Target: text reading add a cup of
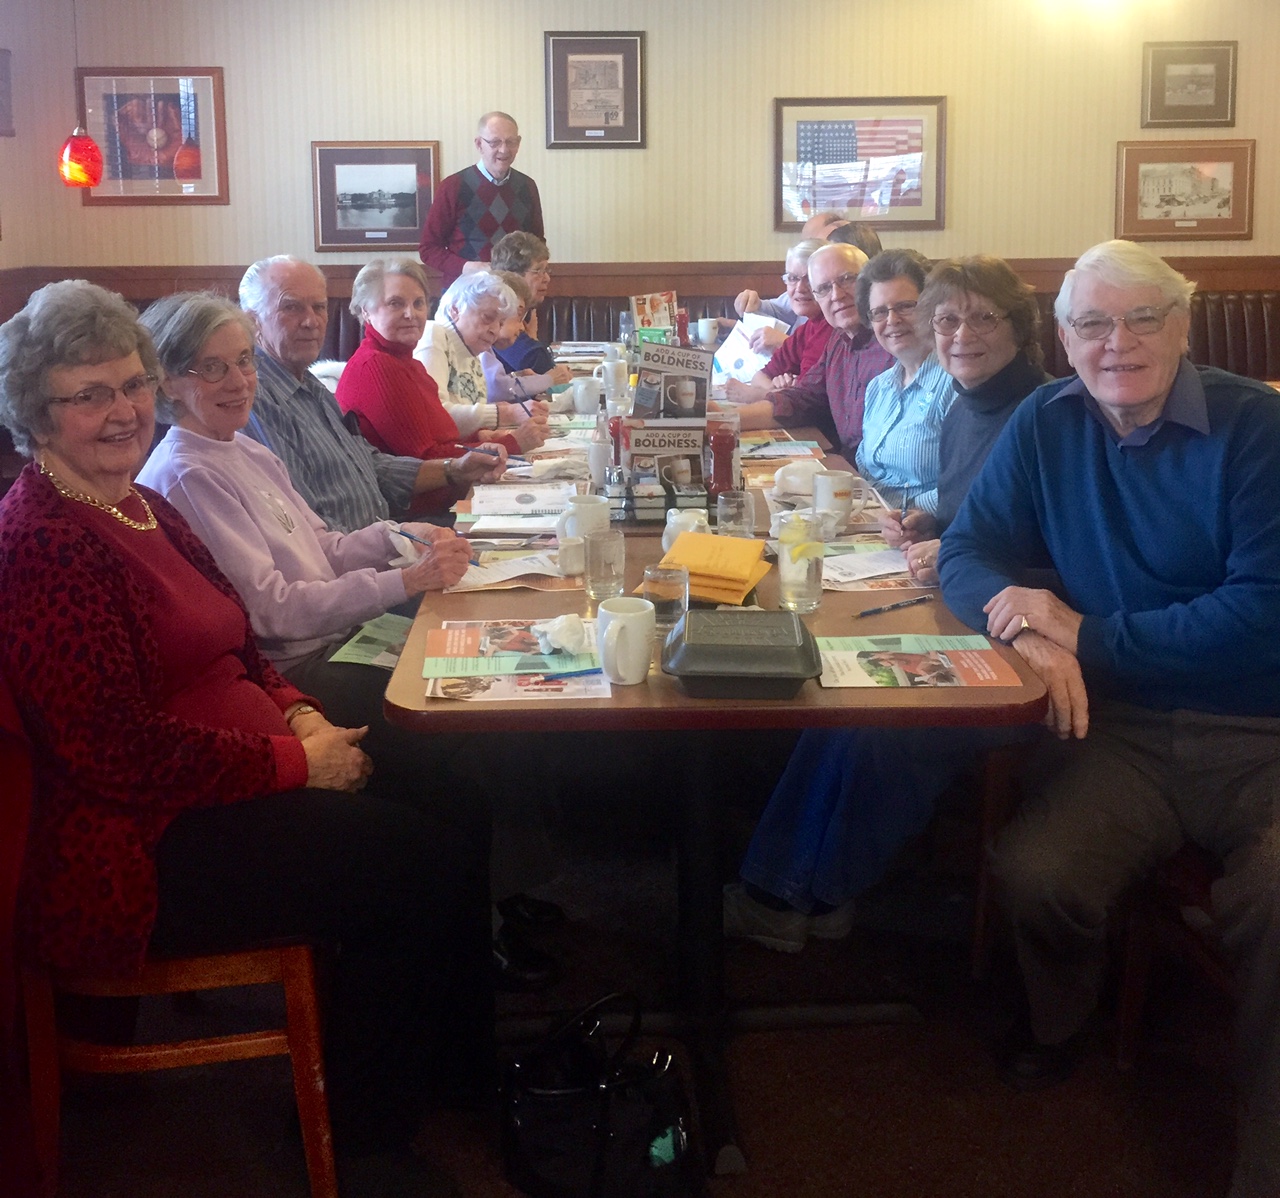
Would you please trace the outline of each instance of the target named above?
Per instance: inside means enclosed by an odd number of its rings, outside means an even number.
[[[607,497],[593,494],[572,496],[565,511],[558,516],[556,527],[557,538],[561,543],[567,538],[584,537],[593,532],[604,531],[610,527],[610,511]]]
[[[622,685],[635,685],[645,681],[651,664],[656,627],[654,604],[645,599],[633,597],[619,597],[601,601],[597,615],[597,646],[603,672],[610,682]]]

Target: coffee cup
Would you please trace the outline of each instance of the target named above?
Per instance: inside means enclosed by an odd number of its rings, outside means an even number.
[[[607,360],[601,362],[594,368],[592,377],[601,381],[607,399],[613,399],[625,393],[627,387],[629,366],[627,362],[620,360]]]
[[[666,390],[666,400],[678,410],[685,413],[692,413],[697,403],[697,386],[694,380],[690,378],[681,378],[667,385]]]
[[[600,380],[595,378],[577,378],[572,381],[571,387],[573,398],[573,406],[576,413],[583,415],[594,415],[598,410],[602,386]]]
[[[602,495],[578,495],[570,498],[568,508],[558,516],[556,528],[557,537],[561,544],[567,538],[582,538],[592,532],[605,531],[610,527],[610,512],[608,498]]]
[[[718,337],[719,329],[719,323],[716,317],[705,317],[699,319],[697,323],[698,338],[703,347],[713,347]]]
[[[692,467],[688,458],[680,457],[664,464],[660,472],[663,482],[673,486],[689,486],[692,479]]]
[[[623,685],[634,685],[644,682],[651,666],[656,626],[655,608],[650,601],[635,597],[618,597],[600,601],[597,613],[597,646],[603,673],[611,682]]]
[[[838,513],[842,523],[847,523],[852,516],[861,510],[865,502],[865,494],[860,487],[855,491],[855,476],[852,472],[835,470],[815,473],[812,478],[813,508]]]
[[[578,576],[584,573],[585,561],[584,538],[580,536],[568,536],[558,539],[557,562],[560,575],[564,577]]]

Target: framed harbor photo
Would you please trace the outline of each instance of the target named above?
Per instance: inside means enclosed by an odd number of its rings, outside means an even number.
[[[550,32],[544,33],[546,81],[546,143],[548,148],[645,148],[645,32]]]
[[[95,140],[103,153],[104,171],[99,186],[81,190],[84,205],[229,205],[223,76],[221,67],[106,68],[93,67],[76,69],[79,122]]]
[[[775,230],[797,232],[814,213],[837,209],[850,220],[869,223],[880,229],[942,229],[944,225],[945,155],[945,96],[828,99],[822,98],[776,98],[774,174]]]
[[[316,251],[387,250],[417,250],[420,231],[439,182],[439,143],[410,141],[342,142],[311,142]]]
[[[1238,44],[1235,40],[1207,42],[1147,42],[1143,48],[1143,90],[1141,125],[1145,128],[1235,127],[1235,110]]]
[[[1147,141],[1118,143],[1116,198],[1116,237],[1132,240],[1244,240],[1252,239],[1255,140],[1208,140],[1204,141]]]

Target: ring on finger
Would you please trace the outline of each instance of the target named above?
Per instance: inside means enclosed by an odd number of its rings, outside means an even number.
[[[1022,615],[1018,631],[1020,633],[1026,630],[1030,627],[1029,623],[1026,617]]]

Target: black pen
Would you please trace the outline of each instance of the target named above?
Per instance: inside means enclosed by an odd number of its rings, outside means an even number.
[[[865,609],[855,614],[855,618],[894,611],[909,607],[933,600],[935,595],[926,594],[882,606]]]
[[[413,542],[428,548],[434,548],[434,542],[428,541],[401,528],[396,530],[398,534]],[[476,566],[480,565],[479,560],[473,558],[469,560],[469,564]]]

